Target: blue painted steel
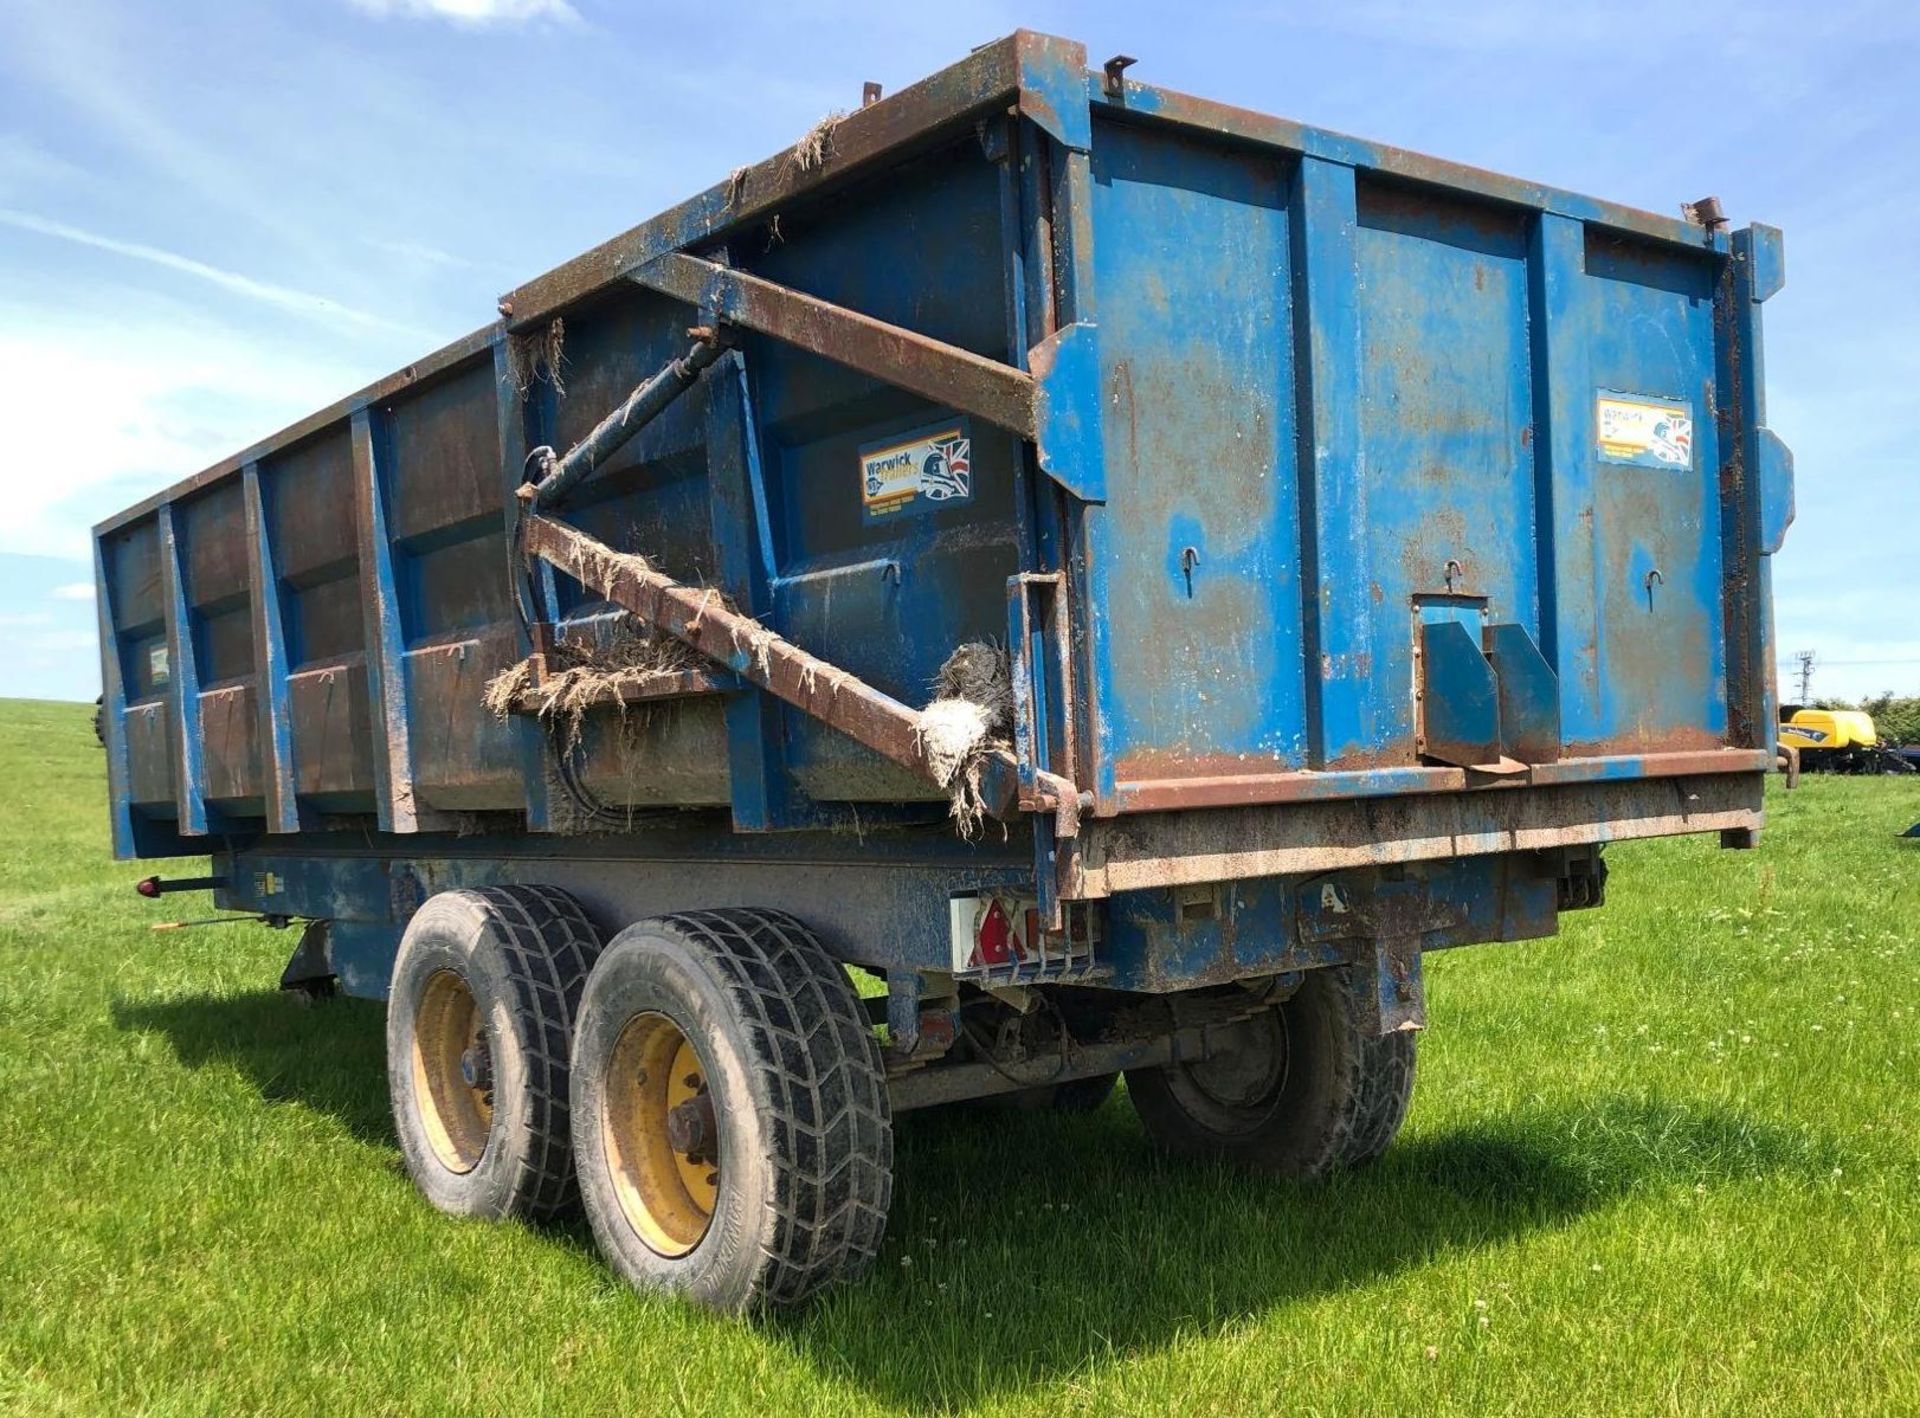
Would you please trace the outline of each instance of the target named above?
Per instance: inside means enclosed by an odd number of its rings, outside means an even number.
[[[1732,248],[1736,261],[1746,268],[1745,282],[1748,298],[1754,304],[1762,304],[1783,289],[1785,282],[1784,239],[1779,229],[1763,224],[1755,224],[1734,234]]]
[[[1103,502],[1107,499],[1106,462],[1100,440],[1102,400],[1097,326],[1083,321],[1062,326],[1031,352],[1039,388],[1038,421],[1039,467],[1074,497],[1086,502]]]
[[[1032,36],[1037,41],[1024,56],[1019,79],[1020,110],[1064,152],[1086,154],[1091,146],[1090,108],[1086,98],[1086,61],[1082,46],[1044,36]]]
[[[768,615],[771,604],[771,574],[775,559],[763,468],[744,363],[737,352],[725,356],[709,375],[707,429],[715,580],[737,604],[755,617]],[[738,832],[770,831],[798,826],[804,802],[786,771],[780,705],[762,691],[749,687],[729,699],[725,712],[733,823]]]
[[[753,333],[603,465],[567,512],[580,529],[732,604],[903,703],[920,704],[955,644],[1009,636],[1020,682],[1019,779],[1030,792],[1047,772],[1091,793],[1093,815],[1457,789],[1461,774],[1420,750],[1420,637],[1449,634],[1494,722],[1455,737],[1530,764],[1536,783],[1633,778],[1678,753],[1747,773],[1770,741],[1768,560],[1792,515],[1791,458],[1764,426],[1759,306],[1783,280],[1779,234],[1759,227],[1731,236],[1129,82],[1110,95],[1072,43],[1022,34],[844,122],[817,189],[791,162],[755,167],[508,298],[508,318],[98,529],[115,851],[203,850],[207,833],[328,853],[378,823],[377,858],[398,858],[405,836],[511,821],[538,835],[566,826],[546,735],[530,722],[497,723],[479,702],[486,680],[527,651],[509,556],[521,462],[529,445],[571,446],[714,315],[623,278],[678,249],[1031,374],[1036,437],[971,421],[971,497],[869,519],[860,496],[859,451],[957,415],[886,378]],[[688,829],[755,893],[788,887],[786,851],[826,852],[822,874],[851,870],[824,827],[940,815],[943,792],[757,689],[734,687],[645,712],[633,728],[638,807],[730,811],[730,832]],[[1680,459],[1600,444],[1603,398],[1691,415]],[[1046,896],[1061,843],[1047,821],[1017,827],[991,869]],[[542,566],[531,575],[531,611],[555,625],[612,624],[596,594]],[[939,832],[885,834],[937,892],[970,879]],[[579,856],[568,873],[631,871],[674,891],[690,865],[651,837],[647,868]],[[1122,977],[1168,983],[1190,966],[1128,946],[1125,903],[1113,911]],[[549,834],[501,847],[474,879],[578,856]],[[357,865],[313,855],[311,903],[332,891],[368,921]],[[892,963],[936,969],[944,925],[920,923]],[[244,704],[255,735],[216,730]],[[356,536],[327,523],[352,498]]]
[[[1490,202],[1537,211],[1670,242],[1679,242],[1722,255],[1729,249],[1729,237],[1723,230],[1709,233],[1675,218],[1658,216],[1567,191],[1456,164],[1285,119],[1269,116],[1128,80],[1123,102],[1106,96],[1100,76],[1088,76],[1088,97],[1097,115],[1121,112],[1162,118],[1231,139],[1298,155],[1303,158],[1375,173],[1390,179],[1447,189]]]
[[[1300,929],[1300,920],[1334,878],[1302,882],[1266,878],[1225,883],[1207,892],[1142,891],[1115,898],[1107,912],[1100,949],[1115,988],[1163,990],[1342,963],[1356,954],[1353,940],[1320,939],[1321,932]],[[1525,857],[1470,857],[1429,864],[1394,888],[1416,894],[1423,908],[1422,949],[1442,949],[1474,942],[1523,940],[1553,933],[1557,916],[1554,879],[1531,870]],[[1381,888],[1376,884],[1342,878],[1341,893]]]
[[[496,399],[496,439],[504,494],[503,533],[510,540],[521,513],[517,496],[529,450],[545,443],[530,440],[543,433],[549,414],[540,398]],[[519,746],[528,828],[537,832],[550,829],[552,821],[548,784],[546,733],[537,721],[525,718],[515,725]],[[555,586],[550,565],[543,563],[525,568],[526,587],[535,604],[531,613],[550,622],[558,619]],[[512,388],[515,378],[509,347],[505,340],[495,342],[490,353],[493,378],[500,389]],[[515,618],[512,645],[516,656],[527,655],[532,648],[529,630]]]
[[[1536,642],[1557,672],[1562,731],[1571,741],[1595,742],[1601,735],[1595,639],[1583,626],[1588,587],[1596,583],[1591,511],[1593,464],[1587,455],[1590,431],[1583,404],[1588,380],[1575,310],[1584,284],[1584,228],[1581,222],[1560,213],[1544,212],[1532,224],[1528,255],[1534,505],[1537,524],[1535,581],[1540,595]]]
[[[1420,711],[1426,753],[1443,761],[1463,765],[1489,764],[1500,758],[1501,732],[1498,685],[1492,666],[1481,649],[1478,637],[1457,618],[1424,621],[1420,628]]]
[[[1022,519],[1016,505],[1025,453],[1019,439],[976,418],[971,425],[973,500],[868,524],[863,515],[858,449],[927,426],[941,415],[925,401],[810,355],[756,336],[743,342],[773,533],[772,596],[766,620],[802,647],[832,647],[832,660],[903,703],[925,703],[938,665],[961,640],[1000,635],[1005,579],[1023,568]],[[923,170],[887,183],[804,243],[794,229],[782,245],[746,244],[736,263],[744,270],[968,350],[1006,359],[1010,346],[1004,290],[1007,266],[998,171],[972,139]],[[789,768],[804,793],[875,802],[938,795],[816,721],[784,707],[780,712]],[[897,563],[897,577],[849,570],[875,560]]]
[[[1298,768],[1305,750],[1293,368],[1288,339],[1291,299],[1286,177],[1271,159],[1194,148],[1175,133],[1101,125],[1093,163],[1096,230],[1153,235],[1097,243],[1095,267],[1103,292],[1101,381],[1107,392],[1104,457],[1108,506],[1090,510],[1089,598],[1107,610],[1091,626],[1102,717],[1099,783],[1110,792],[1113,774],[1158,778],[1218,754]],[[1227,692],[1220,676],[1230,663],[1234,687]]]
[[[243,468],[246,532],[252,554],[251,594],[254,602],[253,622],[266,826],[271,833],[293,833],[318,825],[300,809],[292,736],[292,710],[287,678],[288,662],[284,599],[257,462]]]
[[[1771,750],[1778,721],[1771,588],[1771,554],[1778,549],[1793,514],[1793,470],[1790,452],[1765,425],[1765,388],[1761,307],[1784,283],[1783,241],[1777,229],[1757,225],[1734,234],[1733,258],[1722,271],[1715,310],[1719,422],[1724,431],[1732,497],[1723,528],[1721,550],[1729,577],[1747,593],[1725,601],[1724,637],[1732,704],[1732,726],[1736,740]]]
[[[1560,757],[1562,740],[1557,676],[1524,626],[1510,622],[1486,625],[1483,635],[1484,650],[1497,678],[1501,752],[1505,756],[1527,764],[1553,763]]]
[[[1594,463],[1591,535],[1595,545],[1596,581],[1592,593],[1601,743],[1571,742],[1575,751],[1643,751],[1660,746],[1703,747],[1727,742],[1726,648],[1721,627],[1726,596],[1721,549],[1720,451],[1715,426],[1704,416],[1714,375],[1713,266],[1699,257],[1598,238],[1588,233],[1585,299],[1575,310],[1587,364],[1591,404],[1602,390],[1632,391],[1655,400],[1676,399],[1702,411],[1695,428],[1692,464],[1679,470]],[[1660,573],[1660,589],[1649,601],[1648,576]]]
[[[1760,555],[1770,556],[1778,551],[1795,516],[1793,455],[1781,439],[1769,429],[1757,429],[1757,457],[1759,469],[1759,526],[1757,546]]]
[[[209,826],[205,781],[203,725],[201,719],[201,683],[197,668],[198,649],[186,587],[186,576],[180,532],[172,503],[158,510],[161,581],[166,631],[167,673],[171,687],[170,726],[173,744],[174,802],[178,830],[187,835],[205,835]]]
[[[968,861],[952,850],[933,860],[879,839],[821,850],[784,836],[728,840],[695,830],[650,844],[528,857],[512,839],[416,837],[387,855],[311,855],[270,842],[214,859],[215,871],[234,884],[216,895],[219,906],[332,920],[331,959],[349,994],[383,998],[401,931],[421,901],[440,890],[518,883],[556,884],[574,893],[609,933],[644,914],[722,906],[761,906],[797,912],[845,961],[888,971],[951,969],[948,897],[1019,889],[1027,871],[1021,843],[999,844]],[[1534,938],[1554,932],[1555,878],[1536,869],[1529,854],[1462,858],[1425,864],[1395,884],[1352,875],[1301,882],[1273,878],[1231,882],[1200,891],[1150,890],[1116,897],[1105,912],[1095,952],[1103,988],[1155,992],[1341,963],[1360,955],[1360,938],[1299,924],[1331,881],[1346,902],[1370,892],[1396,891],[1418,901],[1423,949]]]
[[[335,917],[330,919],[327,938],[327,961],[344,993],[357,998],[384,1000],[388,992],[403,925]]]
[[[215,871],[232,883],[215,897],[221,907],[350,923],[367,931],[360,980],[351,992],[382,996],[399,932],[424,898],[441,890],[520,882],[554,884],[575,893],[610,933],[643,915],[744,904],[787,910],[804,917],[842,960],[878,968],[951,968],[948,897],[979,891],[1023,891],[1031,873],[1028,844],[1019,838],[968,845],[944,838],[841,834],[742,835],[710,817],[669,829],[644,829],[629,838],[576,841],[544,854],[529,855],[523,838],[413,836],[382,839],[374,852],[334,853],[306,851],[285,839],[270,839],[215,859]]]
[[[374,734],[374,761],[382,786],[375,799],[381,831],[410,832],[419,828],[412,785],[411,734],[404,634],[389,525],[388,494],[375,412],[365,409],[353,416],[351,430],[360,545],[366,664],[374,704],[384,731]]]
[[[115,579],[108,575],[106,539],[98,538],[94,545],[98,633],[102,653],[103,675],[100,728],[107,763],[108,805],[112,848],[115,859],[124,860],[141,855],[136,842],[137,822],[132,802],[127,725],[127,694],[122,662],[122,648],[114,607],[118,592]]]
[[[1303,767],[1365,766],[1380,738],[1369,688],[1376,614],[1387,613],[1371,593],[1364,570],[1368,486],[1361,462],[1361,409],[1352,373],[1360,364],[1356,175],[1351,167],[1310,156],[1299,161],[1291,217],[1295,349],[1303,364],[1294,378],[1299,417],[1302,597],[1306,737]]]
[[[1537,626],[1525,233],[1521,217],[1425,195],[1368,185],[1357,193],[1355,247],[1359,289],[1358,465],[1363,509],[1346,586],[1352,596],[1370,603],[1369,643],[1352,652],[1365,668],[1353,685],[1366,706],[1350,737],[1328,724],[1327,759],[1338,763],[1341,738],[1365,745],[1356,751],[1367,763],[1404,756],[1413,730],[1413,707],[1404,689],[1412,674],[1412,641],[1400,611],[1415,597],[1462,590],[1485,597],[1492,617]]]

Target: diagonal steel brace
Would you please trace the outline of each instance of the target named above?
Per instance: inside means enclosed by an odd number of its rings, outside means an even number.
[[[928,763],[920,728],[920,714],[848,672],[799,648],[754,620],[728,607],[717,590],[686,586],[652,568],[641,556],[621,553],[565,524],[529,511],[524,524],[524,547],[648,624],[672,636],[756,686],[834,728],[886,758],[938,783]],[[1047,784],[1021,804],[1014,757],[1003,749],[990,752],[982,785],[989,811],[999,818],[1011,817],[1020,807],[1051,809],[1077,823],[1079,799],[1069,784]]]
[[[695,306],[705,318],[756,331],[1002,427],[1029,441],[1036,437],[1039,417],[1037,384],[1032,376],[1007,364],[759,277],[683,253],[667,253],[631,273],[630,280]]]

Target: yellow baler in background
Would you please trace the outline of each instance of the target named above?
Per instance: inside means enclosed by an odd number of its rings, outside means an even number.
[[[1778,729],[1781,747],[1797,750],[1800,765],[1804,770],[1846,773],[1876,773],[1906,769],[1904,762],[1894,758],[1895,768],[1888,761],[1893,758],[1881,748],[1874,722],[1868,713],[1858,710],[1782,706],[1784,718]]]

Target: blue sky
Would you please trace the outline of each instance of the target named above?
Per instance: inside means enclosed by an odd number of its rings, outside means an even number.
[[[153,5],[91,0],[8,0],[0,15],[0,403],[10,508],[0,520],[0,694],[90,699],[97,690],[87,529],[97,519],[490,320],[498,293],[792,141],[826,111],[857,105],[863,79],[898,88],[1021,24],[1085,39],[1094,60],[1120,50],[1139,57],[1135,77],[1660,211],[1713,192],[1737,223],[1762,219],[1787,230],[1788,288],[1767,307],[1770,422],[1798,455],[1799,518],[1775,567],[1780,650],[1817,649],[1816,693],[1920,692],[1920,472],[1911,426],[1920,404],[1920,13],[1912,0],[1710,3],[1357,0],[1269,5],[1004,3],[627,6],[604,0],[295,0]]]

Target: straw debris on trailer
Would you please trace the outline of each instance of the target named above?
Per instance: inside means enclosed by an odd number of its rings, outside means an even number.
[[[1561,913],[1603,904],[1609,843],[1690,832],[1755,847],[1774,735],[1769,565],[1792,517],[1792,458],[1765,425],[1760,311],[1785,280],[1781,234],[1691,202],[1688,219],[1638,211],[1139,83],[1128,55],[1091,71],[1081,45],[1023,30],[898,93],[823,119],[795,143],[499,299],[498,321],[101,524],[95,534],[112,838],[119,857],[211,856],[218,903],[306,929],[283,983],[386,999],[395,1130],[410,1174],[437,1207],[474,1216],[534,1215],[578,1190],[602,1249],[625,1277],[730,1310],[794,1302],[872,1262],[890,1206],[895,1115],[997,1094],[1058,1109],[1100,1104],[1117,1073],[1156,1146],[1293,1179],[1366,1164],[1391,1142],[1409,1103],[1428,952],[1554,934]],[[883,998],[858,998],[848,968],[883,979]]]

